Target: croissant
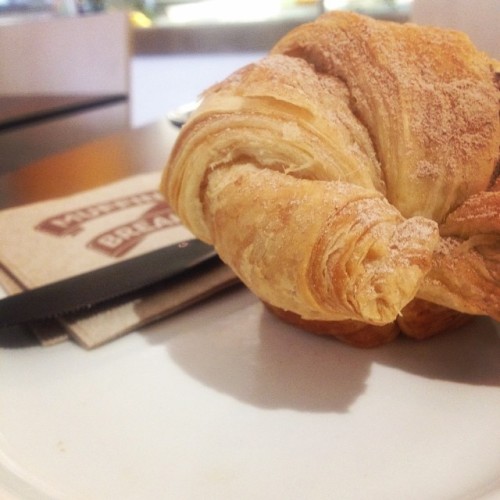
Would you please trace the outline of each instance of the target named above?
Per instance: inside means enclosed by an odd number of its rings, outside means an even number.
[[[331,12],[286,34],[262,60],[241,69],[206,91],[199,108],[181,130],[164,171],[160,188],[185,225],[199,238],[215,246],[218,254],[277,317],[315,333],[332,335],[354,346],[371,347],[391,341],[401,332],[418,340],[455,327],[480,314],[500,320],[500,139],[498,62],[478,51],[464,34],[449,30],[375,20],[355,13]]]

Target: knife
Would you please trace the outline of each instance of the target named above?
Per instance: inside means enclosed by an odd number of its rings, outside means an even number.
[[[215,249],[195,238],[161,248],[157,250],[104,267],[10,296],[0,300],[0,327],[10,326],[55,317],[84,308],[88,308],[126,295],[162,281],[175,277],[208,261],[217,259]]]

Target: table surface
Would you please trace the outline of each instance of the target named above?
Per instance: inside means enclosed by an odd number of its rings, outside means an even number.
[[[0,95],[0,131],[8,130],[16,127],[23,126],[44,120],[54,118],[66,114],[85,110],[126,100],[128,96],[120,94],[110,94],[88,95],[81,94],[55,95],[57,94],[21,95]]]
[[[101,185],[138,173],[163,169],[178,131],[168,120],[166,119],[139,128],[122,131],[48,157],[0,176],[0,209],[35,202],[66,195]]]

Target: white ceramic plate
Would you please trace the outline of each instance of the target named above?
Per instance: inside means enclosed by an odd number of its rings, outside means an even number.
[[[500,325],[484,318],[458,331],[420,343],[402,339],[376,350],[356,350],[334,341],[302,333],[275,320],[248,291],[239,288],[199,306],[90,353],[70,343],[47,348],[0,349],[0,495],[1,499],[129,500],[172,499],[190,500],[225,499],[334,499],[431,500],[500,498]]]

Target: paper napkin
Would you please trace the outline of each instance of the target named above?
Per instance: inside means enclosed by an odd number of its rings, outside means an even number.
[[[133,176],[104,186],[69,196],[4,210],[0,214],[0,285],[9,294],[36,287],[89,271],[172,244],[194,237],[182,224],[157,189],[160,181],[160,171]],[[238,282],[236,276],[224,265],[206,266],[202,272],[192,273],[159,289],[151,290],[133,299],[104,308],[70,314],[51,322],[43,322],[30,325],[43,345],[49,345],[70,338],[89,349],[98,346],[146,324],[173,313],[213,293]]]

